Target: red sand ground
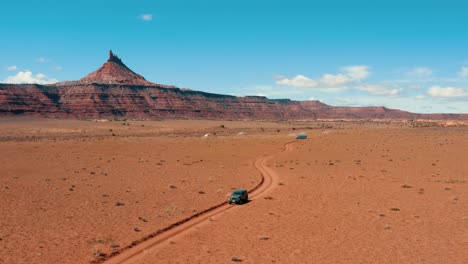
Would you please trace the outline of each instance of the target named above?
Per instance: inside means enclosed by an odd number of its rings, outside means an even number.
[[[312,122],[298,124],[250,122],[181,121],[149,122],[130,122],[130,127],[119,122],[5,120],[0,127],[0,197],[0,263],[85,263],[94,259],[97,254],[114,250],[185,217],[224,200],[231,188],[252,188],[261,178],[253,164],[258,158],[281,151],[284,143],[292,140],[290,134],[309,129],[310,139],[295,143],[291,151],[279,153],[267,163],[280,182],[265,195],[243,206],[236,206],[156,247],[150,248],[134,263],[230,263],[234,257],[248,263],[468,263],[468,159],[468,128],[411,128],[369,123],[333,123],[326,129],[313,129],[324,125]],[[217,136],[201,137],[216,130]],[[115,206],[119,200],[126,205]]]

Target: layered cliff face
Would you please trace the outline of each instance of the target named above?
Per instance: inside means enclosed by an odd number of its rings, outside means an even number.
[[[238,97],[205,93],[194,91],[184,91],[177,88],[167,88],[156,86],[147,86],[103,84],[82,84],[78,84],[65,86],[13,85],[0,84],[0,115],[16,115],[20,114],[27,115],[57,117],[81,117],[126,116],[146,118],[155,117],[180,118],[285,118],[306,118],[315,117],[315,110],[328,106],[317,102],[294,102],[287,100],[269,100],[263,97]]]
[[[197,118],[220,119],[308,119],[324,118],[369,119],[415,119],[419,118],[434,119],[468,119],[467,115],[422,115],[380,107],[333,107],[317,101],[309,101],[273,100],[258,96],[246,97],[239,97],[206,93],[195,91],[187,91],[176,88],[166,88],[158,86],[148,86],[105,84],[78,84],[63,86],[22,85],[0,84],[0,116],[24,115],[29,116],[76,118],[90,117],[95,118],[118,116],[141,118]]]
[[[292,101],[287,99],[273,100],[258,96],[240,97],[207,93],[188,90],[182,90],[175,87],[151,83],[129,69],[117,56],[110,52],[108,61],[99,69],[78,81],[64,82],[51,85],[21,84],[17,85],[9,84],[0,84],[0,116],[24,115],[31,116],[77,118],[84,117],[100,117],[121,116],[141,118],[199,118],[222,119],[314,119],[318,118],[377,119],[391,118],[396,119],[415,119],[419,118],[436,119],[468,119],[468,115],[422,115],[380,107],[333,107],[317,101]]]

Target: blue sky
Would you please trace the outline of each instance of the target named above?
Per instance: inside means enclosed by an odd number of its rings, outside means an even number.
[[[127,65],[150,81],[209,92],[238,95],[264,95],[270,98],[289,98],[297,100],[317,99],[329,104],[356,106],[379,105],[422,113],[439,112],[468,113],[468,4],[461,1],[349,1],[277,1],[273,0],[199,1],[146,1],[142,0],[126,1],[89,0],[73,1],[12,1],[6,0],[1,2],[0,31],[0,82],[35,82],[44,83],[79,79],[104,64],[109,48],[120,56]]]

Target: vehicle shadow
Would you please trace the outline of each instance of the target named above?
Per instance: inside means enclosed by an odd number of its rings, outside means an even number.
[[[244,205],[249,203],[253,200],[251,200],[250,199],[242,203],[233,203],[235,202],[231,203],[230,204],[233,205]],[[228,203],[229,205],[229,201]]]

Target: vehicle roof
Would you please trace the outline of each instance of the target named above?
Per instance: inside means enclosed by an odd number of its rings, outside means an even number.
[[[235,190],[233,193],[239,194],[244,192],[248,192],[244,189],[237,189],[239,190]]]

